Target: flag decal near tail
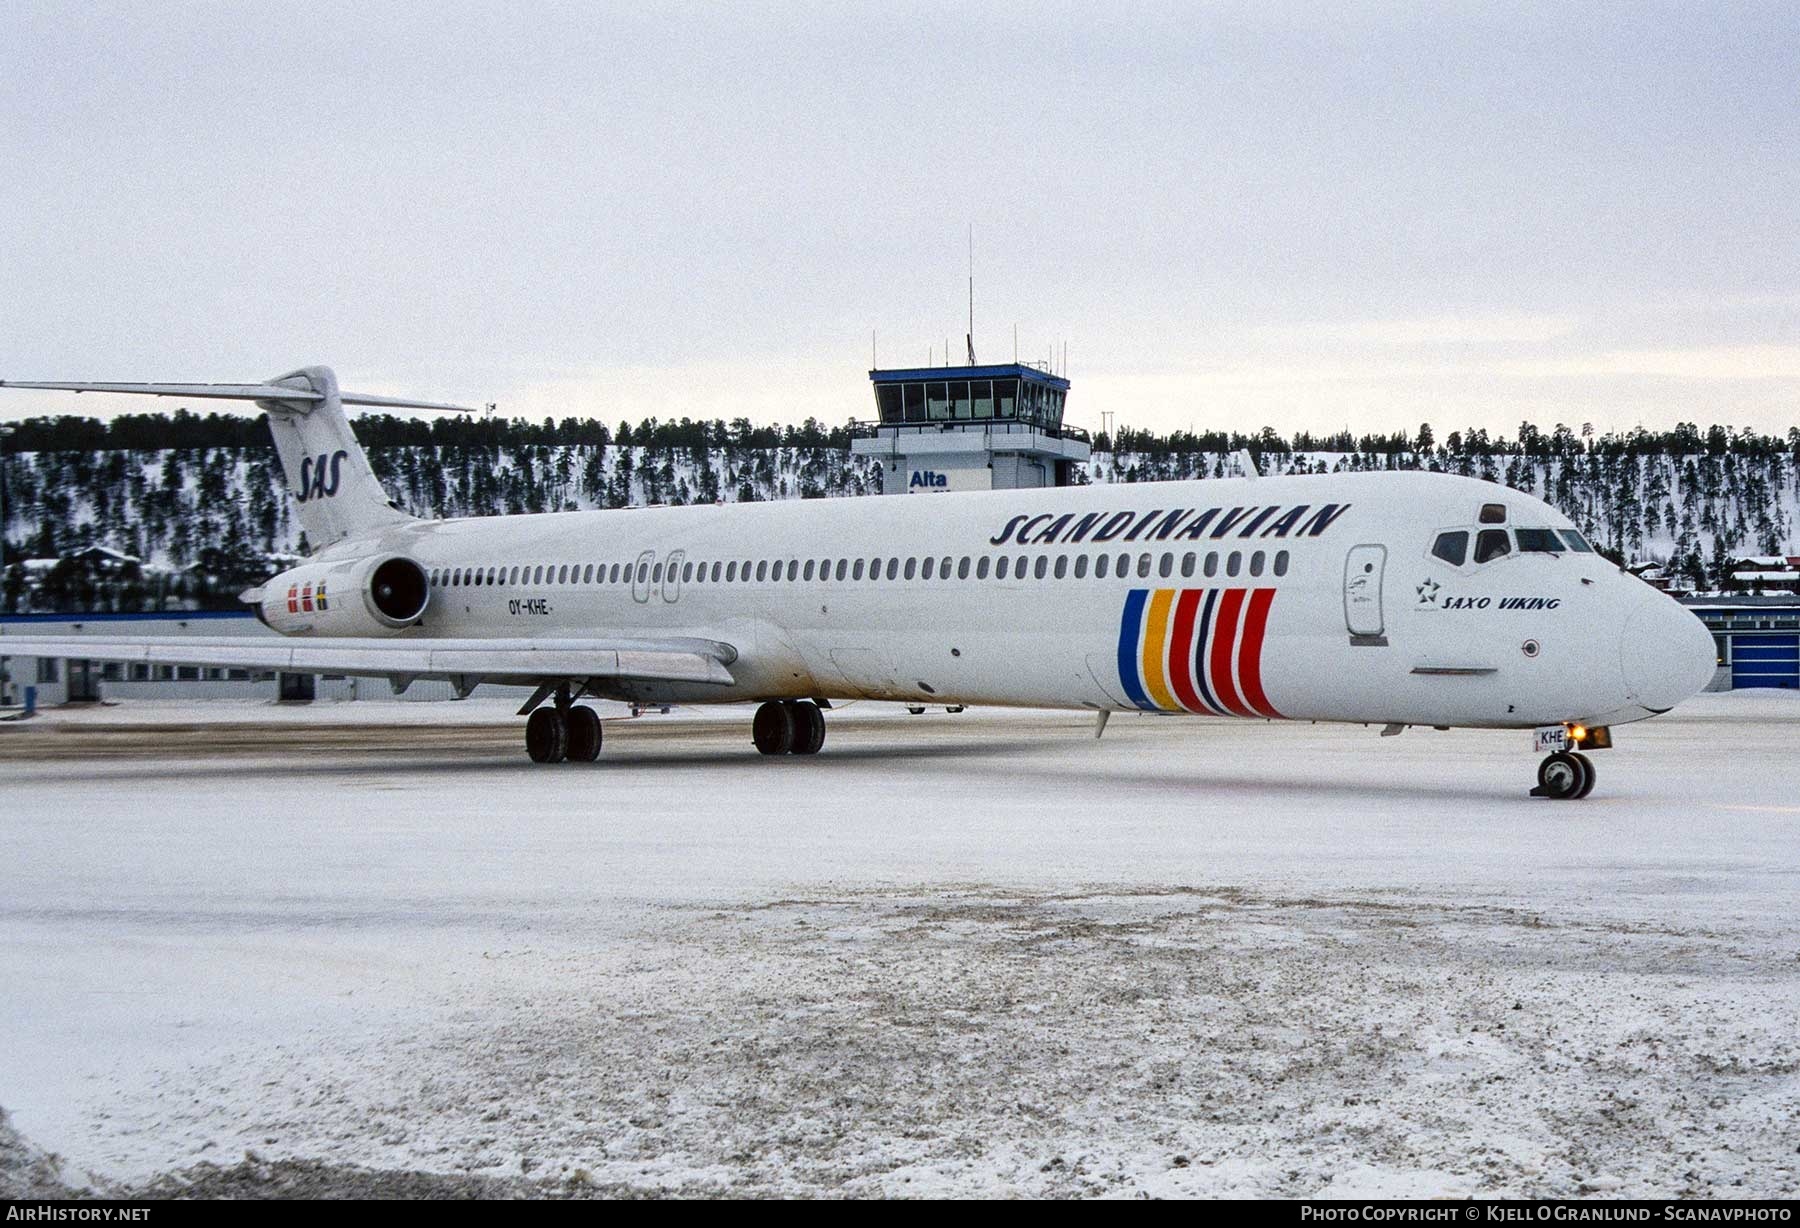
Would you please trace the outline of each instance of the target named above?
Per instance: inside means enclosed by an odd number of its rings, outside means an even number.
[[[1279,719],[1283,715],[1272,706],[1263,689],[1261,665],[1268,618],[1276,590],[1272,588],[1228,588],[1220,589],[1134,589],[1128,593],[1122,614],[1117,654],[1121,682],[1126,694],[1135,705],[1149,711],[1188,712]]]

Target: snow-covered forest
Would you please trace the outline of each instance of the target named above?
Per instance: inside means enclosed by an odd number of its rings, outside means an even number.
[[[5,571],[0,584],[6,610],[189,608],[232,604],[233,594],[306,551],[262,424],[256,420],[182,412],[101,420],[73,418],[32,419],[9,440],[3,466]],[[1546,435],[1527,425],[1511,440],[1478,431],[1363,438],[1225,434],[1161,435],[1121,428],[1116,439],[1100,437],[1083,477],[1094,483],[1220,476],[1235,472],[1234,451],[1248,448],[1265,473],[1427,468],[1478,476],[1536,494],[1566,511],[1605,551],[1630,564],[1659,564],[1685,588],[1725,589],[1738,558],[1800,553],[1800,427],[1781,437],[1687,424],[1671,432],[1579,437],[1563,426]],[[849,455],[847,428],[754,426],[746,421],[621,424],[442,420],[432,423],[374,415],[356,423],[377,472],[397,500],[418,516],[449,517],[636,505],[871,495],[881,492],[880,468]]]

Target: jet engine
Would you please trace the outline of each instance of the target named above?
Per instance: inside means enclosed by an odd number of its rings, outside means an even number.
[[[416,623],[422,616],[430,598],[428,573],[417,562],[398,554],[339,561],[306,564],[278,575],[263,585],[256,611],[262,622],[281,633],[341,636],[380,636],[396,634]]]

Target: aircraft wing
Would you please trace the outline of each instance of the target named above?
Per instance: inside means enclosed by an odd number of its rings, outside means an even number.
[[[534,685],[565,680],[608,679],[735,685],[728,666],[738,656],[733,646],[715,641],[678,637],[656,638],[575,639],[327,638],[172,637],[168,639],[0,635],[0,655],[301,673],[322,673],[389,678],[399,684],[429,678]]]

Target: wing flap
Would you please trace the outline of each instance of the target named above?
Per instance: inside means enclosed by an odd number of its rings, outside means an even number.
[[[360,639],[271,641],[243,638],[187,637],[164,640],[88,637],[0,636],[0,655],[303,673],[324,673],[393,678],[583,679],[608,678],[735,685],[727,665],[737,654],[729,645],[694,639],[510,641],[498,640]]]

